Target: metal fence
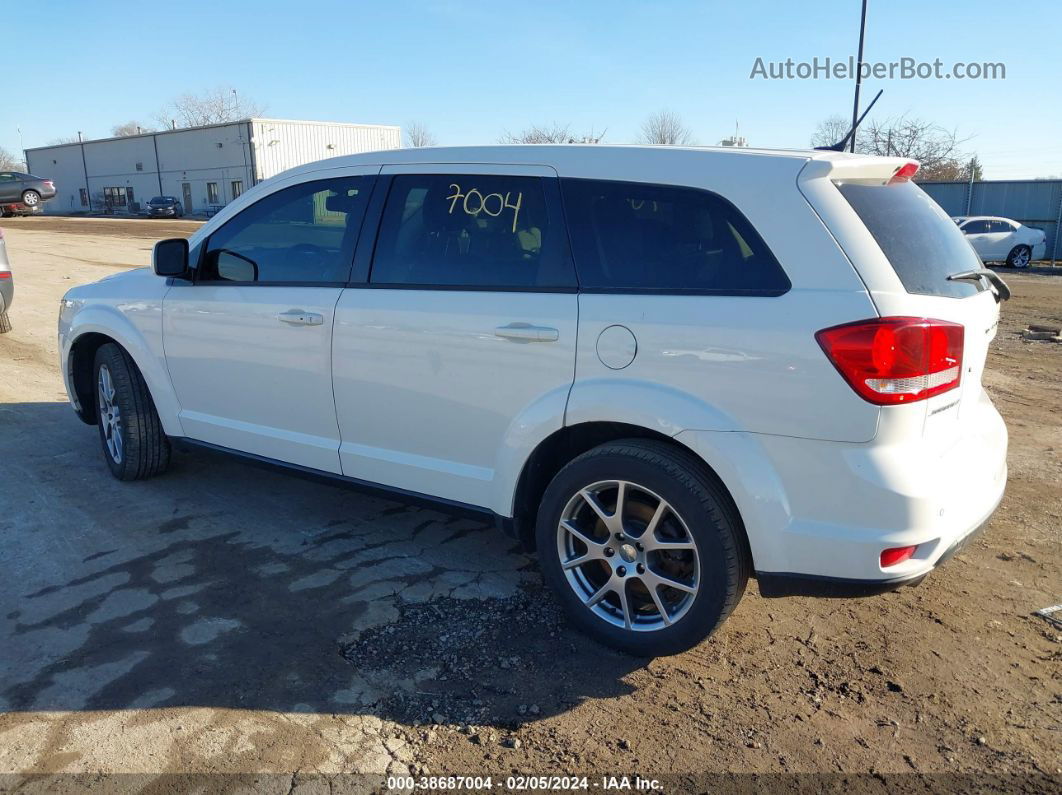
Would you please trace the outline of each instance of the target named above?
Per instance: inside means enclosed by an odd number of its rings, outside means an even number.
[[[1062,257],[1062,241],[1059,230],[1062,213],[1062,180],[1026,180],[1020,181],[943,182],[924,182],[919,185],[951,216],[986,215],[1006,217],[1027,225],[1043,229],[1046,235],[1046,258],[1053,262]]]

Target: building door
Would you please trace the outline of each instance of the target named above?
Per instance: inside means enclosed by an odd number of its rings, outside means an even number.
[[[183,200],[182,202],[184,211],[188,213],[193,210],[192,193],[190,183],[184,182],[182,185]]]

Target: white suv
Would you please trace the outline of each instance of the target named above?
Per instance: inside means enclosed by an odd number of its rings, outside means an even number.
[[[675,653],[702,640],[732,612],[752,575],[763,595],[867,595],[918,582],[987,521],[1004,493],[1007,435],[980,382],[1006,286],[980,263],[956,226],[910,179],[918,165],[905,160],[816,152],[648,147],[538,146],[403,150],[345,157],[302,166],[252,188],[187,240],[161,241],[153,266],[73,289],[64,297],[60,320],[62,368],[74,410],[99,431],[107,464],[117,478],[133,480],[164,471],[174,438],[366,487],[489,515],[507,532],[538,550],[541,569],[576,625],[608,644],[639,654]]]

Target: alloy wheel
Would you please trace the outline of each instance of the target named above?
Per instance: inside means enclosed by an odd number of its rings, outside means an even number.
[[[562,513],[557,529],[557,549],[565,579],[584,605],[599,618],[616,627],[643,632],[661,630],[678,622],[692,606],[700,586],[700,567],[695,540],[687,525],[671,504],[651,490],[629,481],[610,480],[597,482],[580,489],[569,501]]]
[[[121,414],[111,373],[106,365],[99,366],[98,385],[99,419],[109,453],[116,464],[121,464],[123,453],[123,441],[121,425]]]

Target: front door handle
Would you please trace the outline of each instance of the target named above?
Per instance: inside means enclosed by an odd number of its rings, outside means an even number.
[[[317,326],[323,324],[324,320],[323,315],[296,309],[277,314],[277,319],[282,322],[293,325]]]
[[[505,326],[497,327],[494,331],[495,336],[506,339],[519,342],[551,342],[559,340],[559,332],[556,328],[532,325],[525,323],[511,323]]]

